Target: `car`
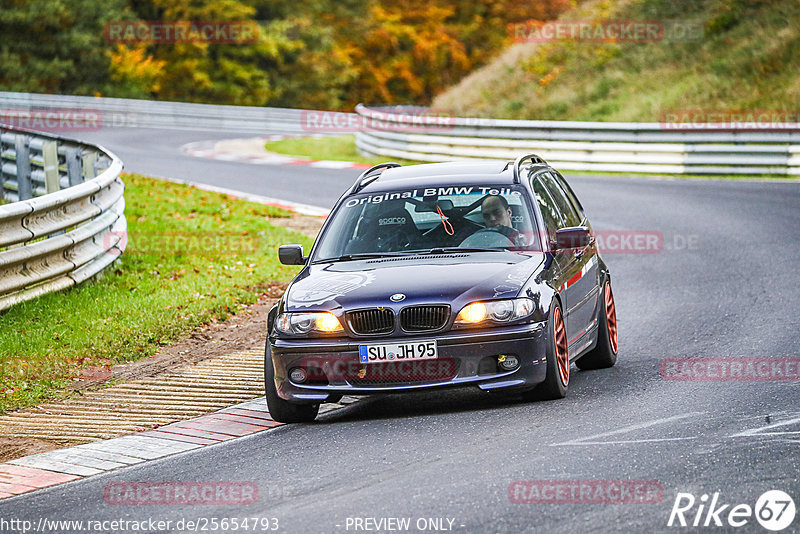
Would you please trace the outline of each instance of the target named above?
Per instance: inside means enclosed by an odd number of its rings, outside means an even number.
[[[507,392],[529,399],[556,399],[566,396],[573,361],[580,370],[613,367],[618,353],[617,323],[610,271],[598,252],[593,230],[576,195],[559,172],[533,153],[511,162],[477,161],[411,165],[384,162],[365,171],[337,202],[307,257],[300,245],[282,245],[278,251],[281,264],[303,266],[268,316],[264,374],[267,405],[274,420],[284,422],[308,422],[316,418],[321,403],[339,401],[343,395],[394,394],[451,387],[474,386],[488,392]]]

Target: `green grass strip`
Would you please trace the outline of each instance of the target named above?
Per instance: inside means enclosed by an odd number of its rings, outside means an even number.
[[[310,248],[312,240],[300,234],[269,224],[269,217],[288,217],[290,212],[186,186],[129,174],[124,176],[128,240],[126,253],[98,279],[61,293],[47,295],[13,307],[0,315],[0,411],[34,405],[64,393],[66,385],[86,367],[132,361],[152,355],[162,346],[215,319],[223,320],[246,304],[255,302],[270,281],[289,281],[300,268],[279,265],[276,251],[279,244],[298,243]]]

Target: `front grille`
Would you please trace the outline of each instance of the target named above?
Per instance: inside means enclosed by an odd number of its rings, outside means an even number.
[[[415,306],[406,308],[401,311],[400,320],[403,330],[410,332],[415,332],[437,330],[445,326],[450,314],[450,310],[449,306]]]
[[[457,374],[460,362],[452,358],[441,358],[437,359],[387,362],[366,364],[361,367],[358,372],[348,372],[347,381],[353,386],[377,386],[445,382],[453,379]]]
[[[376,308],[374,309],[348,312],[347,316],[350,327],[354,333],[365,335],[391,333],[394,329],[394,313],[389,309]]]

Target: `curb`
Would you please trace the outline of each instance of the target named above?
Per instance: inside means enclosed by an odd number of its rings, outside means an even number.
[[[189,155],[196,157],[261,165],[274,165],[307,166],[315,168],[336,169],[369,169],[372,165],[362,163],[332,160],[317,160],[277,154],[266,153],[262,155],[257,155],[217,150],[216,146],[219,141],[202,141],[185,144],[181,147],[182,151]],[[263,143],[280,140],[293,136],[274,135],[261,138],[254,138],[259,140]]]
[[[326,217],[330,214],[330,210],[324,207],[305,204],[282,199],[273,198],[245,192],[211,185],[192,181],[165,177],[158,177],[158,179],[172,183],[186,185],[203,190],[227,195],[231,197],[266,205],[284,209],[304,215]]]
[[[0,464],[0,499],[21,495],[40,489],[101,474],[106,472],[233,439],[273,429],[285,424],[273,420],[266,408],[265,398],[261,397],[225,408],[216,412],[138,433],[28,456]],[[356,399],[344,398],[340,403],[321,407],[320,414],[340,409]]]

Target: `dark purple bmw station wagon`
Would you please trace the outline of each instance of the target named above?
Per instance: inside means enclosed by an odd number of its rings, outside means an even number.
[[[592,229],[577,198],[562,176],[538,156],[526,155],[513,162],[464,162],[405,166],[387,162],[365,171],[338,201],[308,256],[298,244],[279,247],[281,263],[304,266],[269,315],[265,362],[266,396],[272,418],[284,422],[313,421],[321,403],[337,401],[343,395],[366,395],[470,385],[488,391],[508,391],[532,398],[561,398],[567,394],[572,361],[582,370],[614,366],[618,349],[616,317],[609,270],[598,253]]]

